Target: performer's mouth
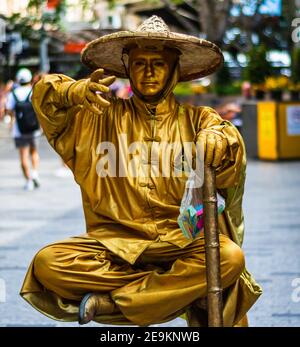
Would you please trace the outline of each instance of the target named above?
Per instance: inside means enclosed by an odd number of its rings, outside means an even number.
[[[156,85],[159,83],[152,81],[146,81],[141,83],[144,85]]]

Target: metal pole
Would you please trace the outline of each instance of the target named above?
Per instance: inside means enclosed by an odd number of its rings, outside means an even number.
[[[47,73],[49,72],[49,68],[48,49],[48,38],[46,37],[42,37],[40,44],[40,72],[44,72]]]
[[[208,323],[208,327],[223,327],[223,321],[222,292],[220,270],[220,248],[219,243],[218,218],[216,188],[216,177],[214,168],[205,166],[204,171],[203,201],[204,207],[204,222],[205,244],[206,267],[207,287]]]
[[[47,73],[49,72],[50,68],[48,53],[48,40],[49,42],[45,28],[45,3],[43,3],[42,8],[42,14],[41,19],[42,23],[40,41],[39,55],[40,59],[40,72]]]

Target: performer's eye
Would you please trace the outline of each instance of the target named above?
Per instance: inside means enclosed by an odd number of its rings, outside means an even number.
[[[157,67],[163,67],[165,64],[165,62],[163,61],[157,61],[153,64]]]
[[[136,61],[134,62],[134,66],[139,67],[140,67],[145,65],[144,61],[140,60],[142,61]]]

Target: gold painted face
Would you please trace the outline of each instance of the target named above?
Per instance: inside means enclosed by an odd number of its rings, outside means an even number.
[[[166,50],[157,52],[137,48],[130,51],[129,59],[130,73],[131,78],[133,83],[135,87],[142,95],[147,96],[153,96],[157,94],[163,90],[168,79],[174,59],[171,54],[171,53]]]

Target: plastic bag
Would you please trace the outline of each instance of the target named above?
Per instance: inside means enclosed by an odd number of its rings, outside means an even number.
[[[181,201],[180,212],[177,221],[185,237],[189,239],[195,239],[199,233],[203,230],[204,226],[203,212],[202,183],[199,185],[199,178],[193,170],[192,170],[189,175],[188,179],[185,186],[185,191]],[[222,213],[225,208],[225,200],[221,195],[217,193],[217,197],[218,213]]]

